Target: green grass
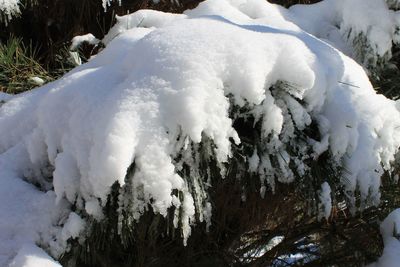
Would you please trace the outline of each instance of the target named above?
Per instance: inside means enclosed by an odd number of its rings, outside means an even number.
[[[54,80],[45,68],[40,65],[37,53],[38,49],[32,45],[25,45],[20,38],[10,37],[6,43],[0,43],[0,91],[12,94],[20,93],[31,89],[38,86],[32,79],[34,77],[40,78],[46,82]]]
[[[28,45],[22,41],[22,39],[11,36],[6,43],[0,43],[0,92],[3,92],[11,94],[18,94],[32,89],[40,85],[31,79],[37,77],[43,80],[44,83],[50,82],[59,78],[74,67],[76,66],[68,60],[70,56],[67,45],[60,48],[54,56],[54,64],[51,66],[42,65],[38,47],[28,43]]]

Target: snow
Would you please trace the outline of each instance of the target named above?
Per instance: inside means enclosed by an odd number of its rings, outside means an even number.
[[[6,93],[0,92],[0,103],[4,103],[11,99],[12,97],[12,95]]]
[[[332,207],[331,193],[331,189],[328,183],[326,182],[325,182],[321,185],[321,189],[319,195],[320,205],[319,203],[320,212],[318,218],[319,216],[319,219],[325,218],[327,221],[331,213]]]
[[[61,233],[63,240],[67,240],[70,238],[75,238],[79,237],[79,235],[84,229],[85,225],[85,221],[78,215],[74,212],[71,212],[66,222],[65,223]]]
[[[249,167],[249,171],[252,172],[256,172],[258,168],[260,161],[260,160],[257,154],[257,149],[255,149],[252,156],[248,159]]]
[[[102,42],[107,45],[118,35],[130,29],[139,28],[137,27],[145,28],[162,27],[174,21],[187,18],[187,16],[183,14],[177,14],[165,13],[160,11],[150,10],[139,10],[131,14],[123,16],[116,16],[116,23],[109,31],[103,39]]]
[[[79,48],[82,43],[87,43],[92,45],[96,45],[101,41],[94,37],[94,35],[89,33],[89,34],[82,35],[76,36],[72,39],[70,49],[72,51],[74,51]]]
[[[308,32],[319,38],[326,40],[337,48],[355,59],[360,63],[367,67],[374,67],[378,62],[378,58],[388,58],[391,54],[392,41],[396,41],[398,37],[396,30],[399,24],[397,20],[398,14],[388,8],[387,3],[383,0],[347,0],[343,1],[327,0],[311,6],[295,5],[289,9],[293,16],[291,20]]]
[[[24,245],[19,251],[17,255],[13,260],[9,266],[10,267],[39,267],[37,266],[44,267],[61,267],[61,265],[57,262],[47,255],[47,253],[40,248],[35,245]]]
[[[12,17],[16,16],[20,14],[20,10],[19,5],[20,4],[19,0],[0,0],[0,21],[5,23],[5,24],[12,19]]]
[[[34,84],[40,86],[44,84],[45,82],[42,78],[35,76],[31,77],[30,76],[29,81],[30,81]]]
[[[396,209],[389,214],[381,224],[380,227],[381,233],[384,243],[388,243],[389,242],[395,238],[399,238],[400,234],[400,209]]]
[[[374,263],[367,266],[368,267],[395,267],[399,266],[400,260],[400,209],[396,209],[387,216],[380,226],[381,234],[385,245],[383,253],[381,257],[378,261]]]
[[[291,30],[301,29],[327,42],[345,54],[350,56],[366,67],[373,68],[378,62],[379,58],[389,59],[391,52],[392,41],[398,42],[399,32],[395,30],[400,24],[400,13],[389,9],[387,3],[383,0],[327,0],[311,5],[296,5],[286,9],[280,6],[272,4],[262,0],[215,0],[201,3],[199,7],[185,13],[192,16],[207,15],[213,15],[217,14],[237,23],[247,23],[250,17],[255,23],[266,24],[276,28]],[[396,7],[392,3],[390,7]]]
[[[58,80],[26,93],[11,97],[0,95],[6,101],[0,109],[0,218],[8,218],[0,223],[0,265],[26,261],[28,254],[41,255],[38,251],[17,253],[26,245],[31,249],[36,242],[55,258],[68,248],[68,238],[79,238],[84,234],[87,217],[104,218],[102,212],[112,185],[117,182],[130,194],[120,201],[120,208],[129,208],[135,221],[150,207],[157,213],[166,216],[169,208],[176,207],[174,226],[181,225],[183,243],[189,238],[192,224],[196,223],[196,212],[200,221],[211,222],[212,207],[207,197],[208,182],[198,178],[199,166],[192,166],[195,192],[190,191],[187,181],[176,172],[186,162],[194,162],[192,155],[199,143],[210,140],[222,174],[232,155],[231,143],[240,144],[241,140],[232,125],[231,106],[246,107],[262,128],[260,147],[247,159],[250,171],[256,174],[273,189],[276,180],[287,183],[294,181],[294,170],[303,176],[309,168],[305,161],[311,157],[316,159],[327,150],[338,165],[342,164],[349,171],[343,182],[348,192],[360,191],[363,205],[379,203],[380,176],[389,170],[400,145],[400,122],[399,105],[374,91],[362,66],[338,50],[353,43],[343,37],[350,27],[365,35],[373,50],[367,58],[383,56],[387,53],[387,38],[395,38],[390,23],[395,15],[382,3],[369,2],[354,14],[367,15],[369,26],[358,25],[358,20],[344,12],[354,0],[333,1],[328,0],[313,6],[297,6],[288,10],[261,0],[209,0],[182,15],[145,10],[121,17],[103,40],[107,47],[87,63],[79,66]],[[322,140],[308,140],[297,144],[297,131],[303,130],[315,121]],[[330,189],[328,184],[323,184],[320,196],[324,204],[323,215],[329,217]],[[339,22],[340,27],[323,36],[325,30]],[[292,155],[288,149],[294,144],[300,155]],[[271,157],[276,157],[280,168],[273,168]],[[135,169],[133,174],[127,172],[134,162]],[[181,162],[175,162],[179,153],[183,154]],[[348,55],[355,56],[351,46]],[[265,192],[265,187],[259,189],[262,196]],[[181,192],[179,199],[173,192]]]
[[[39,243],[45,247],[53,246],[55,254],[60,253],[65,249],[66,244],[58,243],[53,244],[53,240],[57,233],[62,227],[58,225],[67,212],[66,203],[55,204],[55,195],[53,191],[43,192],[40,191],[32,185],[23,180],[24,174],[28,174],[28,170],[23,167],[26,164],[30,164],[26,149],[22,145],[18,145],[0,155],[0,219],[0,251],[0,266],[6,266],[13,258],[23,245],[33,246],[35,243]],[[25,254],[31,254],[23,250],[18,253],[15,266],[25,266],[21,263]]]
[[[386,0],[386,2],[391,9],[393,9],[398,10],[400,7],[400,1],[398,0]]]
[[[69,56],[67,60],[69,61],[67,62],[69,62],[75,66],[78,66],[82,64],[82,61],[80,57],[78,52],[74,51],[69,51]]]

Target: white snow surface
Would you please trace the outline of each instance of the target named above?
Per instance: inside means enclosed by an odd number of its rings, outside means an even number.
[[[40,248],[35,245],[24,245],[19,251],[17,255],[13,260],[9,266],[10,267],[61,267],[61,265],[53,259],[44,251]]]
[[[255,154],[251,160],[251,171],[258,173],[272,186],[276,175],[283,182],[290,182],[295,178],[288,166],[293,160],[300,172],[306,169],[303,163],[291,157],[285,147],[295,135],[294,128],[302,130],[315,120],[322,136],[321,140],[309,140],[309,145],[315,148],[314,159],[327,150],[349,171],[345,184],[350,193],[358,187],[363,200],[375,203],[379,202],[380,177],[384,170],[388,171],[400,144],[400,122],[399,105],[374,91],[363,68],[353,60],[326,42],[312,35],[308,31],[318,36],[318,31],[311,31],[305,22],[310,16],[305,10],[318,7],[299,7],[288,10],[261,0],[210,0],[200,4],[198,8],[180,15],[144,10],[120,18],[103,41],[108,46],[89,62],[78,67],[58,80],[31,91],[8,99],[0,108],[0,266],[5,266],[13,260],[19,263],[26,253],[17,253],[25,245],[32,247],[36,242],[56,258],[68,247],[66,242],[68,238],[78,238],[86,226],[83,218],[69,210],[69,205],[74,204],[77,210],[100,219],[111,185],[118,181],[121,186],[130,178],[135,220],[149,206],[164,216],[170,206],[183,207],[181,217],[185,242],[190,234],[190,226],[194,221],[195,203],[183,178],[177,175],[173,159],[188,146],[176,143],[177,137],[197,143],[205,136],[214,141],[216,158],[221,163],[228,162],[231,155],[231,140],[238,144],[240,140],[229,116],[230,102],[228,96],[233,95],[234,106],[250,106],[254,116],[262,122],[262,133],[265,138],[270,137],[271,153],[280,153],[279,170],[272,168],[268,154]],[[270,87],[280,82],[290,85],[272,93]],[[203,220],[210,221],[211,207],[207,202]],[[128,168],[135,161],[136,170],[133,176],[126,177]],[[171,194],[174,189],[183,192],[183,202]],[[326,0],[319,6],[335,5],[333,1]],[[371,22],[378,15],[369,9]],[[377,53],[383,53],[385,49],[377,46]],[[28,183],[35,183],[41,190]]]
[[[4,103],[11,99],[13,96],[9,94],[1,92],[0,93],[0,103]]]
[[[107,44],[118,32],[135,27],[159,27],[177,19],[207,15],[219,15],[233,22],[248,24],[264,24],[281,29],[296,30],[301,29],[327,42],[342,52],[356,60],[365,67],[372,68],[378,64],[379,59],[388,60],[391,56],[392,41],[397,44],[400,40],[400,31],[396,30],[400,27],[400,11],[395,11],[388,8],[400,8],[398,0],[327,0],[311,5],[294,5],[288,9],[262,0],[213,0],[202,2],[196,9],[186,11],[184,15],[179,15],[147,10],[139,11],[133,14],[121,17],[117,16],[118,26],[113,28],[104,40]]]

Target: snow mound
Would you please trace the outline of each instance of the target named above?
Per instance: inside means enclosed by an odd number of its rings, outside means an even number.
[[[61,267],[61,265],[53,260],[47,253],[38,247],[34,245],[29,246],[25,244],[20,250],[17,255],[14,259],[9,266],[12,267]]]
[[[301,29],[325,41],[352,58],[371,71],[378,67],[391,58],[391,52],[392,44],[400,42],[400,11],[394,11],[400,8],[400,1],[394,0],[327,0],[311,5],[295,5],[287,9],[281,6],[270,3],[264,0],[209,0],[201,3],[196,9],[186,11],[184,15],[171,14],[147,10],[141,10],[130,15],[117,18],[117,25],[112,29],[104,40],[107,44],[116,34],[127,29],[138,27],[159,27],[167,24],[176,19],[209,15],[218,15],[238,24],[253,24],[268,25],[279,29],[296,30]]]
[[[124,187],[126,199],[121,200],[120,207],[129,209],[136,221],[150,207],[157,213],[166,216],[169,208],[176,207],[175,226],[181,225],[185,243],[196,217],[209,223],[212,208],[207,198],[208,183],[198,176],[200,166],[191,165],[193,152],[202,141],[212,143],[209,153],[214,155],[223,176],[232,156],[232,144],[238,146],[242,140],[233,125],[234,119],[252,116],[261,128],[260,146],[245,160],[251,162],[250,172],[255,173],[273,189],[275,181],[290,182],[308,171],[307,160],[316,159],[323,153],[328,153],[334,162],[349,171],[343,181],[349,194],[359,189],[363,203],[375,204],[379,202],[380,175],[389,170],[400,145],[400,116],[397,103],[375,93],[363,68],[350,58],[328,44],[303,30],[287,17],[295,15],[284,9],[261,0],[243,1],[209,0],[182,16],[145,10],[120,18],[105,40],[107,47],[89,62],[76,68],[61,79],[10,99],[0,107],[0,163],[16,160],[12,167],[4,163],[0,170],[1,196],[0,217],[9,219],[0,226],[0,240],[6,263],[23,243],[40,241],[56,258],[66,247],[66,239],[79,237],[86,223],[79,215],[100,219],[112,185],[116,183]],[[15,243],[15,249],[7,249],[15,238],[1,235],[18,233],[27,228],[29,240]],[[320,137],[307,136],[299,142],[302,131],[315,124]],[[180,171],[185,162],[192,166],[193,186]],[[36,227],[13,224],[30,220],[30,216],[38,216],[42,223]],[[14,197],[19,191],[27,196],[22,200]],[[69,204],[78,212],[69,214]],[[24,181],[35,184],[44,193]],[[32,200],[49,198],[41,203]],[[40,207],[30,211],[31,204]],[[56,212],[51,219],[48,210]],[[298,153],[291,153],[293,146]]]

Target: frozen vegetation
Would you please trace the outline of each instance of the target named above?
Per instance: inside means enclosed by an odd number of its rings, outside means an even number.
[[[384,0],[327,0],[311,6],[298,5],[288,9],[260,0],[209,0],[181,15],[144,10],[118,18],[117,23],[104,38],[106,48],[87,63],[77,67],[60,79],[29,92],[14,96],[0,94],[0,266],[59,266],[49,255],[56,259],[69,248],[69,238],[83,238],[88,218],[103,219],[102,211],[113,184],[121,185],[119,209],[129,212],[131,222],[137,221],[148,208],[164,216],[171,207],[176,207],[174,225],[180,227],[184,243],[190,238],[191,226],[198,220],[210,223],[212,207],[207,194],[209,183],[201,177],[200,167],[195,156],[201,142],[215,158],[223,178],[232,154],[232,146],[242,142],[232,123],[235,119],[252,117],[261,127],[260,141],[247,158],[248,171],[258,175],[263,185],[259,190],[262,197],[267,189],[274,190],[276,181],[290,183],[298,176],[306,175],[310,168],[308,161],[328,152],[332,166],[344,167],[347,171],[341,178],[352,210],[378,204],[380,199],[380,178],[385,171],[390,171],[400,144],[400,104],[376,93],[370,83],[367,74],[372,73],[390,58],[392,42],[399,42],[400,15],[390,9]],[[400,225],[399,215],[395,212],[382,223],[382,232],[386,246],[383,258],[372,266],[395,266],[399,261],[399,241],[393,237],[392,225]],[[331,186],[326,182],[320,186],[321,217],[329,218],[331,206]],[[0,1],[0,11],[13,15],[13,1]],[[305,129],[315,124],[320,138],[305,134]],[[191,184],[181,171],[183,166],[190,166]],[[83,41],[97,41],[92,35],[73,40],[76,45]],[[357,189],[361,196],[361,206],[356,206],[354,193]]]
[[[6,23],[14,17],[20,14],[19,0],[0,0],[0,22]]]

